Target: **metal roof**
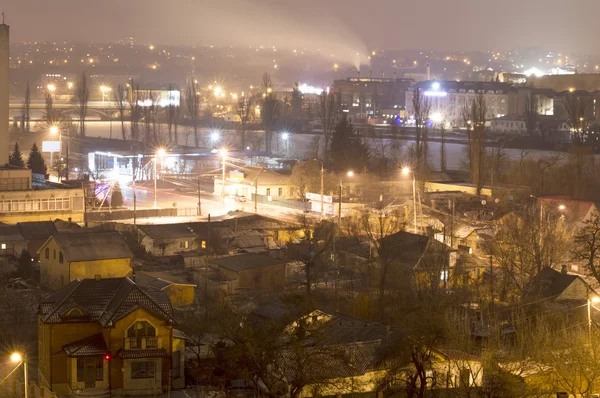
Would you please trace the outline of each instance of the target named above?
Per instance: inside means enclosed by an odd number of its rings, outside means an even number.
[[[52,237],[56,242],[68,262],[104,260],[128,258],[133,258],[133,254],[123,236],[117,232],[86,232],[88,233],[66,234],[59,234]]]

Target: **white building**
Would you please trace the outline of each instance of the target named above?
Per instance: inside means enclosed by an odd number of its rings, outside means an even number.
[[[457,127],[464,126],[463,112],[478,95],[484,95],[487,107],[487,120],[507,115],[508,103],[508,92],[511,85],[506,83],[492,82],[477,82],[437,81],[433,80],[418,83],[406,92],[406,113],[409,119],[414,116],[413,98],[416,90],[420,90],[422,96],[430,105],[430,116],[433,115]]]

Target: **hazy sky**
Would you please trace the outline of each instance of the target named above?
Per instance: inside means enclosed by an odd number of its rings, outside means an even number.
[[[12,29],[13,40],[76,39],[81,40],[112,41],[128,36],[133,36],[140,41],[162,44],[237,44],[241,45],[274,44],[280,47],[312,44],[328,48],[351,47],[360,51],[376,48],[464,49],[497,50],[528,46],[541,46],[563,51],[597,52],[596,16],[600,14],[600,1],[594,0],[302,0],[3,0],[0,4]]]

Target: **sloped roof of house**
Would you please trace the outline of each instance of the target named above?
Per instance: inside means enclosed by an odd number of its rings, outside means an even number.
[[[139,308],[145,309],[168,322],[173,322],[171,304],[165,294],[161,292],[154,292],[150,295],[128,278],[119,278],[93,279],[76,280],[70,283],[62,289],[46,298],[39,304],[39,312],[43,323],[61,323],[98,322],[104,327],[109,326],[120,319]],[[68,313],[73,309],[78,309],[82,314],[73,316]]]
[[[391,261],[407,267],[417,267],[422,261],[426,254],[430,256],[429,260],[435,261],[435,256],[442,254],[449,253],[452,249],[440,242],[434,239],[424,235],[419,235],[403,231],[394,234],[384,237],[384,245],[381,250],[387,257]]]
[[[77,223],[67,221],[60,219],[55,219],[53,223],[54,223],[55,227],[58,231],[74,229],[81,229],[81,225],[80,227]]]
[[[102,333],[98,333],[69,344],[62,347],[63,350],[68,357],[103,356],[109,352]]]
[[[86,232],[88,233],[66,234],[59,234],[48,239],[54,239],[61,250],[67,261],[71,262],[103,260],[129,258],[133,258],[133,254],[123,236],[117,232]]]
[[[20,231],[19,227],[16,225],[0,225],[0,242],[8,242],[23,241],[25,240]]]
[[[250,253],[246,254],[243,254],[215,259],[210,261],[210,263],[235,272],[240,272],[258,268],[267,267],[287,263],[288,261],[275,258],[265,254],[259,254]]]
[[[159,240],[163,239],[167,240],[172,239],[194,239],[199,236],[194,230],[192,225],[189,223],[177,223],[175,224],[147,225],[137,225],[137,229],[146,235],[153,239]]]
[[[55,225],[52,221],[38,221],[34,222],[21,222],[17,224],[23,237],[27,240],[44,240],[49,238],[49,237],[57,234],[57,229]]]
[[[583,279],[576,275],[572,275],[560,272],[549,267],[546,267],[541,270],[525,288],[525,295],[528,296],[535,294],[538,283],[540,284],[540,296],[546,298],[554,298],[562,294],[575,280],[580,279],[584,283]]]

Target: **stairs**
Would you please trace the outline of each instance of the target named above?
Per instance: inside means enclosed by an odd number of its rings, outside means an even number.
[[[77,390],[71,392],[71,397],[78,398],[107,398],[110,396],[110,392],[108,389],[104,389],[90,388],[91,389]]]

